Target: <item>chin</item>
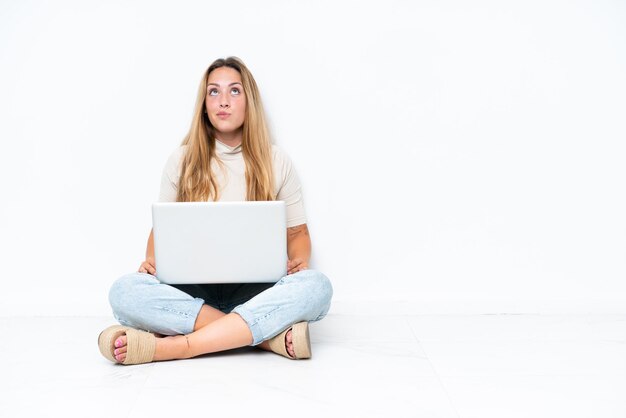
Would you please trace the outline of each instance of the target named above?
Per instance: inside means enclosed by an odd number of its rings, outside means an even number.
[[[240,125],[236,127],[231,126],[233,125],[228,124],[226,125],[217,125],[216,128],[218,131],[226,133],[230,133],[235,132],[243,128],[243,125]]]

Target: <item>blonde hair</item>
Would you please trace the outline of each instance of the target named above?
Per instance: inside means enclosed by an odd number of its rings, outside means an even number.
[[[205,103],[208,79],[211,72],[217,68],[228,67],[235,69],[240,73],[246,101],[245,115],[243,124],[242,151],[245,164],[246,201],[262,201],[275,200],[271,142],[258,87],[250,71],[239,58],[233,56],[215,60],[205,71],[200,84],[190,129],[181,145],[187,145],[182,163],[176,201],[182,202],[219,200],[220,194],[217,183],[211,170],[211,163],[214,158],[221,165],[220,159],[216,157],[215,130],[205,112]]]

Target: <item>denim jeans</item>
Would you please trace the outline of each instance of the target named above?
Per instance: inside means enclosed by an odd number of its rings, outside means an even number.
[[[253,336],[252,347],[277,335],[295,323],[303,321],[313,322],[321,320],[327,313],[330,307],[333,291],[331,282],[325,275],[315,270],[309,269],[285,276],[275,283],[196,284],[174,285],[163,284],[155,277],[146,273],[132,273],[122,276],[113,283],[109,293],[109,300],[115,317],[120,324],[164,335],[188,334],[192,332],[198,315],[203,304],[207,304],[225,313],[235,312],[248,324]]]

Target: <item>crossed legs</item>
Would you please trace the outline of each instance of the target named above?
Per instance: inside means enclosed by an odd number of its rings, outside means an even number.
[[[328,311],[333,291],[329,279],[320,272],[313,270],[304,270],[282,278],[273,286],[263,291],[226,314],[210,306],[201,298],[192,296],[171,286],[161,283],[151,275],[140,273],[131,273],[116,280],[108,294],[115,318],[124,325],[164,334],[158,336],[153,361],[185,358],[252,345],[255,340],[259,348],[272,351],[264,335],[268,335],[268,330],[284,330],[290,322],[321,320]],[[115,354],[117,361],[122,362],[126,359],[127,336],[117,337]],[[284,342],[288,355],[295,358],[291,329],[287,330]],[[259,324],[259,318],[263,321],[263,330]]]
[[[186,336],[180,335],[157,338],[154,361],[187,358],[194,357],[203,354],[222,351],[250,345],[253,341],[252,333],[244,320],[236,313],[226,314],[208,305],[203,304],[194,325],[194,332]],[[120,362],[124,362],[126,355],[126,336],[121,336],[116,341],[116,359]],[[287,333],[285,343],[289,355],[296,357],[293,349],[290,329]],[[264,341],[256,346],[267,351],[271,351],[268,341]]]

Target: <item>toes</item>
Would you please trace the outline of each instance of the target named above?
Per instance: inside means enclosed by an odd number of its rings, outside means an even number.
[[[123,347],[115,349],[114,352],[115,355],[122,354],[126,353],[127,351],[127,346],[123,346]]]
[[[121,335],[123,336],[118,337],[115,342],[115,347],[118,348],[126,347],[127,343],[127,336],[125,335]]]
[[[285,345],[288,353],[291,357],[295,358],[295,353],[293,349],[292,330],[290,329],[287,333],[285,337]]]
[[[116,347],[114,351],[114,356],[119,363],[120,361],[120,363],[124,361],[126,357],[127,347],[127,337],[128,336],[124,335],[117,338],[114,343],[115,347]]]

